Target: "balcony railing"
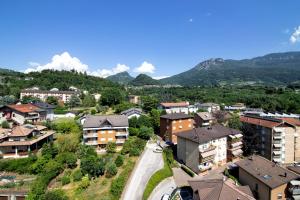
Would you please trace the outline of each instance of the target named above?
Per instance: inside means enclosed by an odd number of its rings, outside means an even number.
[[[128,134],[127,132],[126,132],[116,132],[116,136],[126,136],[127,138]]]
[[[96,133],[86,133],[88,134],[83,134],[83,138],[91,138],[98,137],[98,134]]]
[[[96,141],[88,141],[84,143],[87,145],[97,145],[99,143]]]
[[[116,139],[116,144],[121,144],[125,143],[126,139]]]

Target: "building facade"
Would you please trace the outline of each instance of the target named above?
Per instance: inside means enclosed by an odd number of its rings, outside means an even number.
[[[189,102],[176,102],[178,103],[170,102],[165,102],[160,104],[159,108],[165,110],[167,114],[178,113],[182,113],[189,114]]]
[[[46,99],[50,96],[56,97],[57,99],[66,103],[68,102],[72,95],[79,95],[79,93],[75,91],[65,91],[53,90],[49,91],[39,90],[28,90],[24,89],[26,90],[22,90],[20,94],[20,99],[22,99],[26,96],[30,96],[38,98],[42,100],[42,101],[46,101]]]
[[[220,105],[215,103],[203,103],[201,104],[197,104],[198,108],[199,109],[204,110],[208,112],[212,112],[213,113],[220,110]]]
[[[110,142],[112,142],[116,143],[118,147],[121,147],[125,142],[128,137],[128,130],[129,126],[128,119],[126,116],[122,115],[109,115],[105,116],[87,116],[83,124],[83,141],[85,145],[90,145],[98,148],[99,149],[105,149],[106,145]]]
[[[177,144],[177,136],[174,134],[176,133],[184,131],[193,129],[193,120],[192,116],[182,113],[174,113],[170,114],[162,115],[160,118],[160,136],[166,141],[175,144]]]
[[[195,125],[195,127],[199,127],[210,126],[214,124],[215,122],[216,124],[216,118],[211,114],[213,113],[205,112],[198,112],[200,113],[196,113],[194,117]]]

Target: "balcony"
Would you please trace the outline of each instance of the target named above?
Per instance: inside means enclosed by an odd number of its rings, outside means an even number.
[[[98,137],[98,134],[96,133],[86,133],[88,134],[83,134],[83,138],[93,138]]]
[[[241,156],[243,154],[243,150],[242,149],[239,149],[231,151],[232,155],[236,157]]]
[[[116,139],[116,144],[121,144],[125,143],[126,139]]]
[[[243,143],[240,141],[234,143],[231,143],[230,147],[231,146],[233,148],[235,148],[241,146],[242,146]]]
[[[202,164],[198,165],[198,168],[200,172],[203,172],[212,168],[213,164],[211,163],[209,163],[204,165]]]
[[[89,141],[85,142],[85,145],[98,145],[98,142],[96,141]]]
[[[276,140],[281,140],[282,139],[282,135],[277,133],[276,132],[273,136],[273,139]]]
[[[128,137],[128,133],[126,132],[116,132],[116,136],[123,136]]]
[[[300,194],[300,181],[296,180],[292,180],[291,182],[290,180],[290,187],[288,189],[289,193],[294,196],[299,196]]]
[[[273,154],[279,156],[281,155],[281,151],[279,150],[273,150]]]
[[[281,163],[281,161],[282,161],[280,156],[273,156],[273,161],[276,162]]]

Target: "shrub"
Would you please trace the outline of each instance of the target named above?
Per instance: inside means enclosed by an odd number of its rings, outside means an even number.
[[[92,156],[97,157],[97,152],[96,154],[95,148],[94,148],[90,146],[84,145],[80,145],[76,153],[79,159],[86,158],[84,157]]]
[[[51,190],[46,192],[45,197],[46,200],[67,200],[69,199],[66,195],[63,190],[57,189],[53,190]]]
[[[130,127],[129,130],[129,135],[132,136],[138,136],[139,132],[139,129],[137,128]]]
[[[30,166],[30,170],[33,174],[37,174],[42,172],[43,171],[45,166],[48,161],[49,160],[44,157],[39,157],[37,161]]]
[[[116,151],[116,147],[117,147],[116,143],[112,142],[108,142],[107,147],[106,145],[106,149],[107,153],[115,153]]]
[[[98,177],[99,175],[103,175],[105,171],[105,164],[103,160],[103,159],[93,156],[89,156],[85,158],[82,158],[80,167],[83,173],[86,174],[90,175],[92,177]]]
[[[140,154],[140,150],[136,148],[132,148],[131,150],[130,148],[129,155],[130,156],[139,156]]]
[[[45,143],[42,148],[42,156],[46,158],[48,160],[55,157],[58,153],[58,149],[54,146],[52,142],[50,143]]]
[[[149,140],[153,134],[154,133],[153,128],[145,127],[147,126],[142,126],[139,131],[139,132],[138,136],[143,139],[145,140]]]
[[[119,167],[123,165],[124,161],[124,156],[120,155],[118,155],[115,161],[116,166]]]
[[[71,134],[64,134],[58,135],[57,140],[57,145],[59,152],[76,152],[77,149],[80,142],[79,139],[79,133],[73,133]]]
[[[90,184],[89,178],[88,175],[84,175],[86,176],[82,177],[81,181],[78,188],[79,190],[83,190],[87,188]]]
[[[107,177],[112,177],[116,175],[118,171],[115,163],[109,163],[107,167],[106,174]]]
[[[65,175],[65,176],[62,177],[61,180],[62,185],[65,185],[70,183],[71,182],[70,177]]]
[[[74,171],[72,175],[73,181],[75,181],[76,182],[81,180],[83,176],[83,175],[80,169],[78,169]]]
[[[11,128],[10,127],[10,126],[8,122],[7,121],[4,121],[1,123],[1,127],[5,129]]]
[[[91,115],[95,115],[96,114],[96,110],[94,109],[91,110]]]
[[[28,158],[10,159],[0,160],[0,171],[5,171],[14,172],[22,174],[28,173],[32,173],[31,168],[30,168],[32,164],[36,162],[37,158],[36,156],[29,156]]]
[[[64,152],[66,153],[61,153],[56,156],[56,160],[62,164],[69,168],[75,168],[76,166],[77,158],[75,154],[76,153]]]

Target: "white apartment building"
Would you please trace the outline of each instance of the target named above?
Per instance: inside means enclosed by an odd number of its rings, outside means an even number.
[[[26,96],[30,96],[38,98],[42,100],[42,101],[46,101],[46,99],[50,96],[56,97],[57,98],[65,103],[68,102],[72,95],[79,95],[79,93],[75,91],[62,91],[56,90],[46,91],[40,90],[24,89],[26,90],[22,90],[20,94],[20,98],[22,99]]]

